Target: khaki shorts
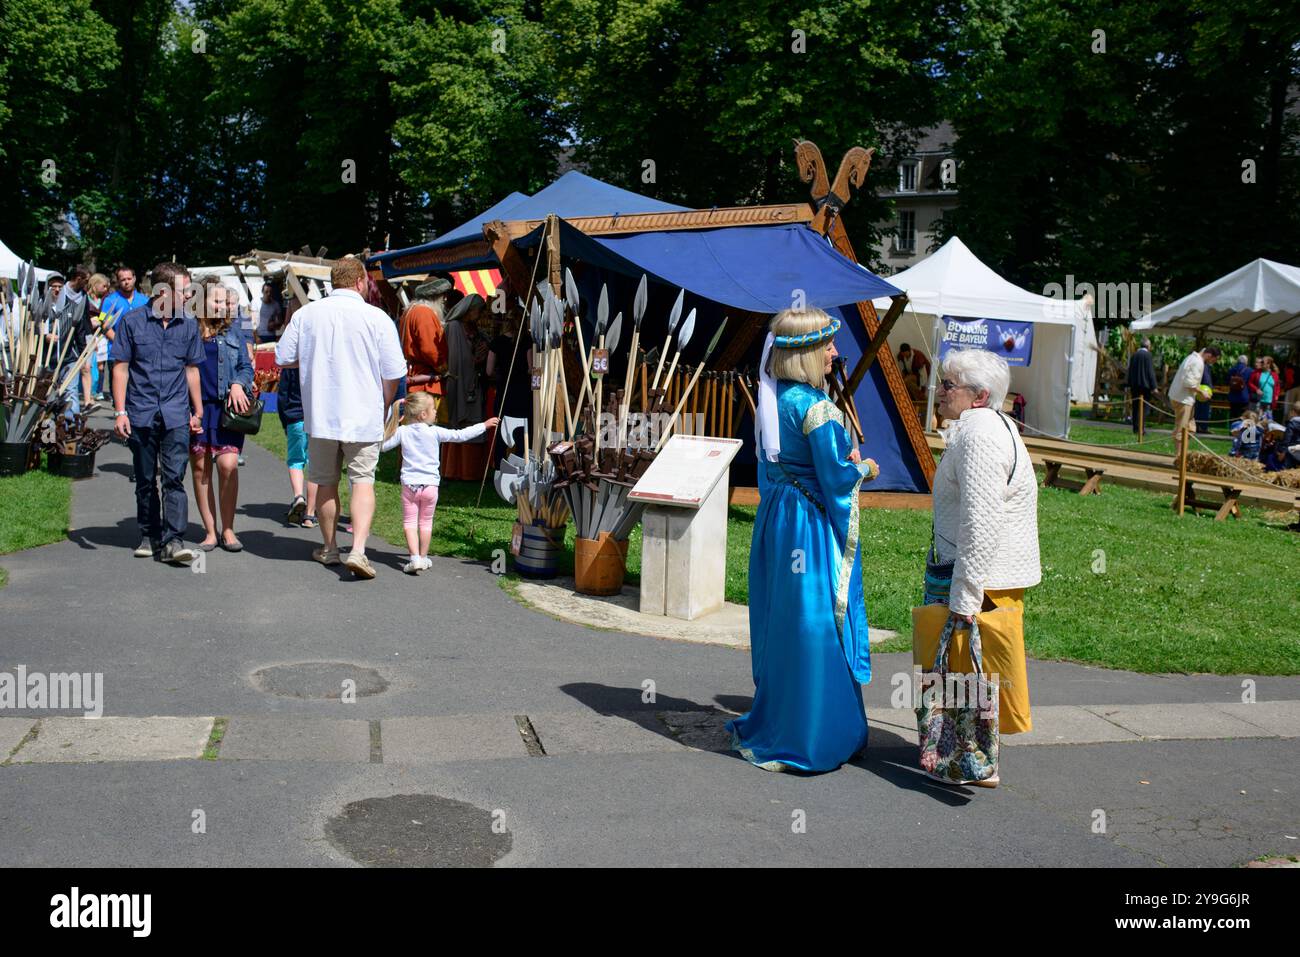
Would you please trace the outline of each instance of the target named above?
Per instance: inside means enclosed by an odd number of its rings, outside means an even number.
[[[332,486],[339,484],[341,470],[346,467],[349,481],[354,484],[373,484],[379,458],[381,443],[348,442],[311,436],[308,441],[308,481],[319,485]]]

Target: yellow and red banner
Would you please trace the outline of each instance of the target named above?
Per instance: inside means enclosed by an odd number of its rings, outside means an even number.
[[[502,280],[501,273],[495,269],[482,269],[452,272],[452,278],[455,288],[467,296],[476,293],[486,299],[491,299]]]

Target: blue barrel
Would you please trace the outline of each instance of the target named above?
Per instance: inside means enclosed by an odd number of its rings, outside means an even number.
[[[538,579],[548,579],[556,577],[558,573],[558,559],[563,543],[565,529],[562,527],[553,529],[537,523],[523,526],[519,553],[515,558],[515,568],[522,576]]]

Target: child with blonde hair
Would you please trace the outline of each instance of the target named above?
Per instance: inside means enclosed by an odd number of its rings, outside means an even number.
[[[436,413],[436,397],[429,393],[419,392],[407,395],[400,424],[381,446],[383,452],[401,446],[403,462],[400,477],[402,488],[403,526],[410,558],[401,570],[413,575],[432,566],[428,554],[440,480],[440,444],[446,442],[461,443],[473,440],[496,426],[499,420],[495,417],[460,430],[444,428],[433,423]]]

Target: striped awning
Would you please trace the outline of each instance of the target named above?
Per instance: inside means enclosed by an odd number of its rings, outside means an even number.
[[[481,269],[452,272],[452,278],[455,288],[466,295],[477,293],[485,299],[491,299],[502,279],[501,274],[497,269]]]

